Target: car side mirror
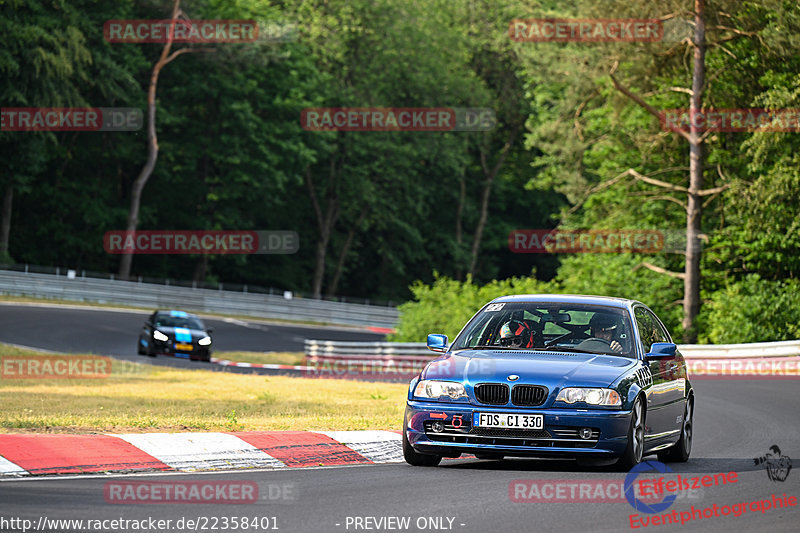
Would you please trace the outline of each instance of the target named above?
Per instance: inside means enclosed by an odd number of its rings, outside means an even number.
[[[646,359],[651,360],[657,360],[670,359],[676,357],[677,345],[673,343],[661,342],[656,342],[651,345],[650,352],[645,355]]]
[[[206,333],[210,335],[211,334],[213,333],[214,329],[213,327],[209,327],[205,329]]]
[[[448,340],[448,336],[441,334],[429,334],[427,337],[427,348],[432,351],[441,353],[446,352],[447,348]]]

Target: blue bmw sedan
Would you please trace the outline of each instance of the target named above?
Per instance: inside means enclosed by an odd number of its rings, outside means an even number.
[[[641,462],[644,455],[657,454],[661,462],[687,462],[691,450],[694,404],[694,394],[688,378],[685,361],[663,324],[649,308],[638,301],[605,297],[562,295],[522,295],[497,298],[483,307],[467,324],[450,345],[445,335],[428,335],[428,349],[443,354],[430,362],[410,384],[403,426],[403,449],[406,462],[416,466],[436,466],[443,457],[458,457],[465,452],[482,459],[501,459],[505,457],[565,457],[589,460],[615,459],[619,469],[627,470]]]

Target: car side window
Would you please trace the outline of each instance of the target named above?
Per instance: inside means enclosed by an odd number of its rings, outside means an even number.
[[[653,342],[671,342],[669,336],[663,328],[658,319],[649,311],[645,310],[645,312],[650,318],[652,324],[653,330]]]
[[[668,335],[654,315],[648,310],[642,307],[637,307],[634,312],[635,317],[644,349],[645,353],[649,352],[653,343],[658,342],[670,342]]]
[[[634,314],[636,323],[645,353],[649,352],[652,344],[655,340],[655,331],[653,318],[648,314],[644,308],[640,307],[635,307]]]

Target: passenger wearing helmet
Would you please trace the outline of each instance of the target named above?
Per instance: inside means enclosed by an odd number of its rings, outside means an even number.
[[[609,343],[611,349],[616,352],[622,352],[622,345],[615,339],[618,324],[611,315],[596,313],[589,322],[592,337],[603,340]]]
[[[531,329],[529,325],[523,321],[515,320],[511,320],[501,326],[500,333],[500,345],[515,348],[530,348],[533,344],[533,337]]]

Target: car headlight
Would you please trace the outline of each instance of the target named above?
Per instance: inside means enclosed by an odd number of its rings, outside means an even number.
[[[198,343],[199,345],[204,346],[210,345],[212,341],[210,337],[211,336],[206,336],[202,338],[198,341]]]
[[[451,399],[468,398],[463,384],[455,382],[430,380],[422,380],[417,385],[414,392],[414,396],[424,398],[438,399],[443,396],[447,396]]]
[[[622,405],[621,399],[618,393],[614,389],[600,388],[591,388],[569,387],[561,390],[557,396],[556,401],[561,401],[570,404],[581,402],[592,405],[614,406],[618,407]]]
[[[168,340],[168,336],[158,330],[154,330],[153,334],[153,338],[156,340],[161,341],[166,341]]]

